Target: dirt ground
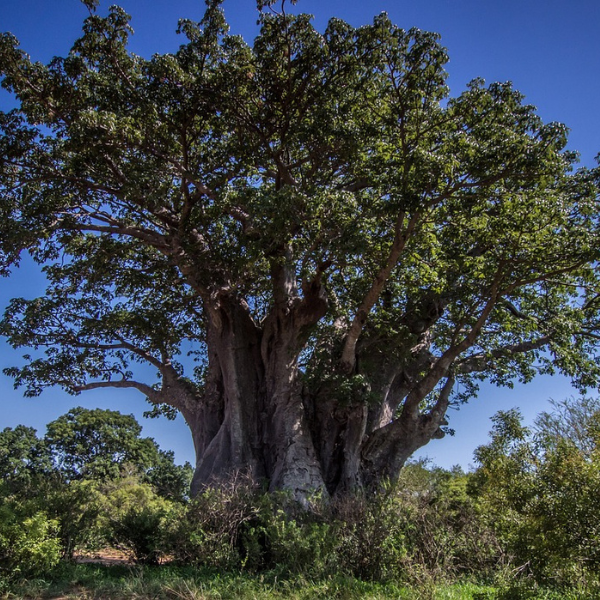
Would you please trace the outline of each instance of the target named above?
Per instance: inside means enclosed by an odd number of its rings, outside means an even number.
[[[129,554],[115,549],[106,549],[93,553],[77,554],[75,557],[75,561],[82,564],[87,563],[99,564],[107,566],[116,565],[132,565],[134,563]]]

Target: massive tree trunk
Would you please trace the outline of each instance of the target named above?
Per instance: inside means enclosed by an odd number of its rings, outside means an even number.
[[[316,491],[325,490],[321,465],[318,460],[303,401],[301,382],[299,378],[298,358],[313,325],[323,316],[326,305],[319,282],[308,288],[300,299],[292,279],[282,266],[275,265],[273,270],[277,302],[261,326],[253,321],[248,306],[234,295],[224,293],[212,298],[210,306],[206,312],[209,321],[207,343],[209,359],[204,394],[186,416],[196,446],[196,469],[192,486],[192,494],[231,476],[233,472],[242,471],[257,479],[267,479],[271,490],[286,489],[301,501]]]
[[[299,356],[309,336],[311,327],[322,317],[326,307],[319,284],[315,284],[300,297],[294,292],[283,296],[260,325],[255,323],[246,304],[230,293],[214,298],[208,314],[208,366],[203,395],[187,402],[182,411],[192,432],[197,454],[192,495],[227,479],[237,472],[243,472],[258,480],[266,481],[270,490],[287,490],[298,500],[304,501],[316,492],[328,495],[342,494],[366,487],[376,487],[385,479],[394,479],[404,463],[414,451],[439,435],[445,408],[440,404],[437,413],[405,415],[394,419],[395,410],[412,388],[410,381],[427,362],[417,351],[411,357],[414,374],[408,367],[402,370],[394,363],[382,364],[373,392],[378,400],[370,406],[366,400],[340,396],[338,386],[343,376],[330,385],[317,386],[314,390],[304,379],[298,365]]]

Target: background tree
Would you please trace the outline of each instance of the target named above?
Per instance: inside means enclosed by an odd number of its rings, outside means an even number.
[[[24,495],[38,484],[42,478],[49,476],[53,471],[53,463],[51,454],[47,445],[44,440],[37,437],[36,430],[19,424],[16,428],[5,428],[0,434],[0,478],[4,493],[10,493],[17,490]]]
[[[56,384],[73,393],[112,386],[138,388],[155,406],[180,410],[191,430],[196,450],[195,492],[239,469],[302,498],[316,489],[337,494],[394,477],[412,452],[444,433],[447,406],[473,396],[481,378],[502,384],[558,369],[583,386],[597,384],[598,306],[597,171],[572,171],[576,156],[565,151],[566,127],[543,122],[510,85],[473,81],[459,97],[449,97],[444,66],[448,57],[435,34],[398,28],[383,14],[359,29],[333,18],[323,33],[313,29],[308,15],[291,15],[259,2],[261,30],[252,47],[228,32],[218,1],[210,1],[200,24],[183,20],[179,31],[188,39],[177,52],[145,60],[128,52],[129,17],[116,7],[104,18],[92,13],[68,56],[44,65],[30,61],[9,33],[1,37],[0,62],[3,86],[19,98],[20,108],[0,116],[1,264],[6,274],[25,249],[44,266],[49,283],[45,297],[12,300],[1,327],[13,347],[34,347],[25,366],[7,370],[30,396]],[[135,363],[151,364],[160,376],[157,386],[135,378]],[[177,356],[190,350],[199,362],[191,373]]]
[[[145,474],[142,480],[150,485],[154,489],[158,496],[172,500],[182,501],[189,497],[190,486],[193,475],[193,469],[189,462],[185,462],[184,465],[177,465],[175,462],[174,452],[159,450],[151,466]]]
[[[131,475],[151,484],[162,497],[181,500],[188,494],[192,474],[189,462],[182,466],[175,464],[173,452],[161,450],[153,439],[141,437],[142,428],[133,415],[124,415],[117,411],[97,409],[91,410],[77,407],[48,424],[44,441],[61,476],[67,481],[87,479],[105,480]]]
[[[559,401],[549,400],[553,410],[541,412],[535,420],[534,431],[543,441],[544,445],[555,446],[567,440],[578,448],[589,459],[597,449],[600,438],[600,399],[586,396],[581,396]]]
[[[144,473],[158,461],[159,449],[153,439],[140,437],[142,428],[132,415],[125,415],[115,411],[98,409],[90,410],[77,407],[48,424],[45,440],[61,473],[68,481],[78,479],[101,479],[118,476],[123,470]]]

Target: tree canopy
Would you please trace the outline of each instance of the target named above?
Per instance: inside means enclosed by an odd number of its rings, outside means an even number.
[[[103,387],[136,387],[156,406],[180,410],[191,428],[197,455],[195,490],[236,470],[246,470],[302,497],[315,488],[339,493],[395,476],[410,454],[445,431],[447,406],[470,398],[483,378],[502,385],[558,370],[582,387],[598,385],[598,169],[575,169],[576,155],[565,150],[567,127],[543,121],[510,84],[473,80],[462,94],[452,97],[446,84],[446,52],[435,33],[397,28],[384,13],[359,29],[333,18],[322,33],[312,26],[310,16],[277,11],[259,2],[260,33],[252,45],[229,32],[219,1],[209,0],[202,22],[180,21],[184,42],[177,52],[145,59],[128,51],[129,15],[114,6],[105,18],[92,12],[70,53],[45,65],[31,62],[10,33],[0,39],[1,84],[19,99],[19,108],[0,115],[1,268],[6,275],[26,250],[43,266],[49,283],[44,297],[12,300],[0,328],[13,346],[33,348],[26,365],[7,370],[30,396],[58,384],[72,393]],[[136,362],[153,366],[159,376],[158,384],[136,378]]]
[[[37,437],[35,429],[21,425],[14,428],[6,428],[0,432],[0,472],[3,484],[9,487],[27,487],[42,475],[46,475],[52,471],[53,467],[52,457],[44,441]]]

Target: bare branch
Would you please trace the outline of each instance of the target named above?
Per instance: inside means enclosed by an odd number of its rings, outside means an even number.
[[[458,372],[464,374],[482,371],[490,367],[494,359],[504,358],[516,354],[523,353],[542,348],[548,344],[552,339],[552,335],[548,334],[537,339],[506,346],[492,351],[486,354],[479,354],[466,357],[458,362]]]
[[[74,386],[73,389],[77,392],[103,388],[131,388],[136,389],[146,395],[150,401],[157,404],[163,402],[160,392],[145,384],[136,381],[128,380],[118,380],[114,381],[109,381],[91,382],[78,386]]]

